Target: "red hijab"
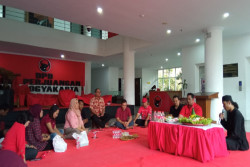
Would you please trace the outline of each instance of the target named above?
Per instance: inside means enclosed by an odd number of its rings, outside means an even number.
[[[42,106],[40,104],[36,104],[32,106],[31,106],[29,110],[29,111],[34,118],[40,118],[40,114],[42,109]]]

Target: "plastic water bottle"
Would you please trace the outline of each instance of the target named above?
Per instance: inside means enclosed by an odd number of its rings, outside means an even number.
[[[138,119],[142,119],[142,118],[141,114],[140,114]]]
[[[119,139],[121,136],[121,131],[119,130],[117,135],[117,139]]]
[[[117,131],[115,131],[115,139],[117,139]]]
[[[115,139],[115,131],[113,129],[113,139]]]
[[[159,110],[157,113],[157,122],[161,122],[161,112]]]
[[[163,110],[162,115],[162,122],[165,122],[165,114]]]
[[[154,111],[154,121],[157,121],[157,118],[156,111]]]
[[[163,115],[161,111],[160,113],[160,121],[158,122],[163,122]]]
[[[76,148],[79,149],[80,147],[80,145],[79,136],[76,141]]]
[[[158,122],[158,112],[156,112],[155,115],[155,121]]]

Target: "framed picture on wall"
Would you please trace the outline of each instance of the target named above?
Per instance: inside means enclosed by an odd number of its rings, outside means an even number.
[[[223,65],[223,78],[232,77],[238,77],[238,63],[234,63],[236,64],[227,64]]]

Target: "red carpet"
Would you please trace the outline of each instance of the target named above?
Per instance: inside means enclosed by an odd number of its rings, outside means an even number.
[[[75,144],[75,140],[66,140],[68,147],[66,153],[56,153],[52,151],[46,155],[45,159],[38,161],[28,162],[28,167],[58,167],[56,166],[64,167],[68,166],[73,167],[83,166],[92,167],[107,167],[125,166],[134,167],[159,167],[171,166],[194,167],[221,167],[248,166],[250,163],[250,151],[230,151],[229,156],[221,158],[216,158],[212,161],[206,163],[202,163],[196,160],[189,158],[176,156],[158,151],[148,149],[147,136],[147,128],[140,128],[138,127],[129,131],[131,134],[136,133],[140,136],[138,139],[127,141],[122,141],[118,139],[112,139],[112,132],[113,128],[106,129],[103,131],[101,131],[97,134],[98,138],[96,139],[92,139],[93,134],[90,131],[89,138],[90,142],[89,146],[83,147],[79,149],[76,149]],[[250,140],[250,132],[247,135],[249,142]]]

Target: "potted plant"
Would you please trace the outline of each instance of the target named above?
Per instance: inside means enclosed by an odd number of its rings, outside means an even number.
[[[184,95],[185,98],[185,90],[187,89],[188,85],[186,82],[186,79],[183,79],[185,80],[177,85],[182,85],[182,88]]]

